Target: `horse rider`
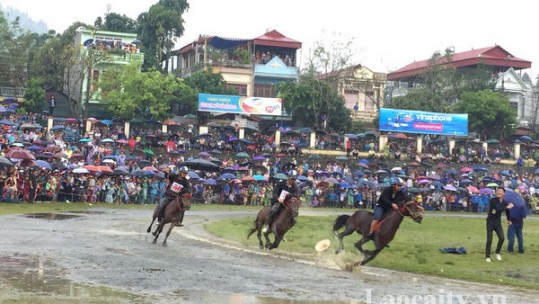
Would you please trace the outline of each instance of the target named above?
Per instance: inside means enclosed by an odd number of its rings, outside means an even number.
[[[401,188],[404,182],[399,178],[392,178],[391,181],[391,186],[383,190],[374,208],[374,219],[372,220],[369,232],[367,236],[367,240],[371,240],[374,239],[374,231],[387,212],[391,209],[398,210],[399,204],[406,201],[406,197],[404,192]]]
[[[273,191],[271,203],[271,208],[270,213],[268,217],[267,223],[267,227],[271,227],[274,220],[280,214],[281,210],[285,208],[283,204],[287,196],[298,196],[298,189],[296,184],[296,180],[299,173],[295,170],[290,170],[286,181],[280,181],[275,187]],[[281,195],[285,190],[288,193],[285,195]],[[295,222],[295,218],[293,218],[294,224]]]
[[[178,196],[182,196],[186,194],[190,194],[190,186],[189,182],[187,178],[188,168],[185,166],[180,167],[176,172],[176,166],[172,166],[172,168],[169,167],[170,170],[168,176],[169,182],[163,198],[159,203],[158,222],[161,222],[167,205],[171,202],[175,200]],[[177,226],[182,226],[183,216],[182,212]]]

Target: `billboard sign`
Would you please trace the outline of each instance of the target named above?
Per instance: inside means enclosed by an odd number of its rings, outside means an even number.
[[[379,123],[379,127],[380,131],[411,133],[429,134],[453,136],[468,136],[468,114],[441,113],[396,109],[380,108]]]
[[[200,93],[198,100],[198,110],[201,111],[211,112],[232,113],[243,114],[248,115],[252,114],[257,115],[263,115],[282,116],[282,98],[251,97],[228,95],[224,95],[206,94]]]

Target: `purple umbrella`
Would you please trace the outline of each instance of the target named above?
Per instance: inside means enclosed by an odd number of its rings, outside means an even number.
[[[444,188],[445,190],[452,191],[457,191],[457,190],[453,185],[447,184],[449,185],[445,185]]]
[[[491,195],[493,194],[493,190],[490,188],[481,188],[480,190],[479,188],[479,193],[485,195]]]
[[[261,155],[257,156],[256,156],[251,159],[254,161],[263,161],[267,158],[265,156]]]
[[[432,182],[429,180],[424,179],[419,181],[416,183],[419,185],[427,184],[429,184]]]
[[[209,157],[210,156],[208,152],[201,152],[200,151],[199,156],[204,157]]]
[[[504,200],[509,203],[511,203],[515,206],[513,208],[509,210],[511,217],[518,219],[523,219],[527,216],[528,212],[529,212],[524,199],[520,194],[520,193],[514,191],[508,188],[505,188],[506,192],[505,190]]]

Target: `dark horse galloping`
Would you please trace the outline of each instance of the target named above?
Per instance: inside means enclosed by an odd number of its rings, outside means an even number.
[[[189,195],[183,197],[179,196],[173,201],[168,204],[165,208],[162,219],[157,227],[153,233],[152,233],[155,237],[152,243],[156,243],[157,240],[160,234],[163,230],[165,224],[170,223],[170,226],[166,234],[165,238],[163,242],[163,246],[167,245],[166,243],[167,239],[171,233],[172,229],[176,226],[176,224],[182,220],[186,209],[187,211],[190,207]],[[151,228],[158,216],[159,208],[158,204],[154,210],[151,223],[147,230],[148,233],[151,232]]]
[[[285,207],[275,219],[272,224],[264,234],[266,242],[265,247],[270,250],[278,247],[285,233],[294,226],[295,222],[294,218],[298,216],[299,208],[301,203],[297,197],[290,197],[283,203]],[[264,250],[264,246],[261,237],[263,227],[266,223],[272,206],[266,206],[261,209],[257,215],[257,217],[253,223],[253,227],[248,231],[247,240],[256,230],[259,243],[259,248]],[[272,244],[268,235],[272,233],[274,234],[274,241]]]
[[[364,265],[371,260],[392,241],[399,227],[405,216],[410,216],[416,223],[421,223],[423,208],[413,202],[407,202],[397,210],[392,209],[386,213],[383,219],[375,229],[374,236],[375,249],[372,251],[363,249],[362,245],[368,241],[367,235],[369,234],[370,226],[374,216],[372,212],[368,211],[356,211],[352,216],[346,215],[342,215],[337,218],[333,227],[334,233],[346,225],[345,230],[338,234],[340,245],[336,252],[337,254],[344,249],[343,238],[355,232],[362,235],[361,239],[355,243],[355,247],[364,255],[364,259],[356,264]]]

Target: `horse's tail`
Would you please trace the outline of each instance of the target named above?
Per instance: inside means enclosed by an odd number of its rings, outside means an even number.
[[[345,226],[347,222],[350,217],[349,215],[342,215],[338,216],[334,223],[333,230],[334,234],[344,226]]]
[[[247,237],[248,240],[252,234],[258,230],[258,216],[253,223],[253,226],[249,229]]]

